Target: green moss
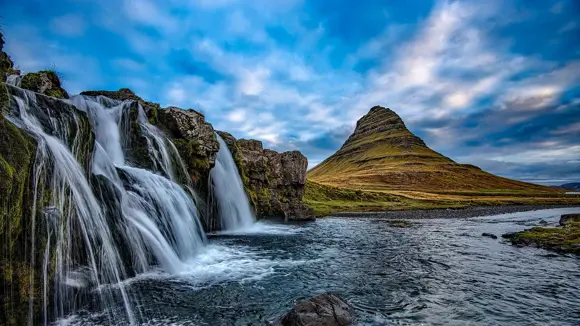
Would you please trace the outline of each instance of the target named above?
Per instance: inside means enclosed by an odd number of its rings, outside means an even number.
[[[186,166],[190,175],[195,181],[199,180],[202,175],[209,169],[211,165],[207,156],[201,155],[200,143],[196,140],[173,139],[174,144]]]
[[[149,118],[148,119],[150,124],[157,124],[158,122],[158,113],[160,109],[160,105],[156,103],[152,103],[148,102],[151,106],[151,109],[148,114]]]
[[[41,79],[40,72],[36,72],[38,73],[28,73],[24,75],[21,81],[21,87],[35,92],[39,92],[40,91],[41,83]]]
[[[43,78],[47,78],[50,82],[49,89],[43,90],[45,95],[51,96],[57,98],[68,98],[68,95],[65,90],[61,88],[61,83],[57,73],[52,70],[45,70],[34,73],[28,73],[24,75],[21,81],[21,87],[35,92],[40,93],[43,85]]]
[[[507,239],[514,245],[526,246],[530,245],[561,252],[572,253],[580,255],[580,222],[572,222],[564,227],[546,228],[536,227],[519,232],[503,235],[503,237]]]
[[[45,92],[46,95],[57,98],[66,98],[66,96],[63,90],[61,89],[50,89]]]

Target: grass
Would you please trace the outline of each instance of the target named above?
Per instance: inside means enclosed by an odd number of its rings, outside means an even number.
[[[521,246],[529,246],[529,245],[565,253],[571,253],[580,255],[580,222],[572,222],[563,227],[544,228],[540,227],[536,227],[519,232],[502,235],[505,238],[513,244]]]
[[[317,217],[325,216],[340,212],[366,212],[396,210],[404,210],[450,208],[464,208],[476,206],[513,205],[553,205],[580,204],[580,196],[572,196],[559,193],[551,193],[516,191],[512,192],[464,192],[436,193],[424,191],[371,190],[339,187],[318,183],[311,180],[307,180],[303,199],[306,204],[313,209]]]

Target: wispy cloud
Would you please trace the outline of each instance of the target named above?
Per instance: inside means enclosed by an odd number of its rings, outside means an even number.
[[[72,13],[68,3],[47,4],[28,1],[0,3],[4,17],[8,51],[24,71],[43,69],[55,64],[65,77],[65,87],[73,93],[88,89],[130,87],[149,100],[203,111],[216,128],[231,132],[237,137],[253,137],[263,140],[266,146],[281,150],[298,149],[307,154],[312,166],[337,149],[352,131],[355,121],[377,104],[392,108],[404,118],[408,126],[437,150],[456,159],[480,164],[496,173],[521,178],[533,177],[534,169],[549,178],[549,166],[558,166],[558,178],[562,178],[567,165],[559,161],[579,159],[573,153],[580,140],[576,128],[580,118],[575,116],[580,98],[580,43],[575,32],[578,28],[572,1],[526,3],[524,8],[518,1],[412,0],[404,3],[373,0],[355,5],[348,1],[319,1],[297,0],[275,1],[203,0],[194,2],[179,0],[125,0],[120,3],[109,0],[96,3],[76,2]]]

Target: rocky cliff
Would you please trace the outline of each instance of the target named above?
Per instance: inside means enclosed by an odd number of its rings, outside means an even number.
[[[290,151],[281,153],[268,149],[264,149],[261,141],[242,139],[237,140],[229,133],[217,131],[228,146],[237,165],[248,195],[256,212],[257,218],[282,217],[286,220],[307,220],[313,218],[313,213],[302,201],[306,179],[306,172],[308,163],[306,157],[297,151]]]

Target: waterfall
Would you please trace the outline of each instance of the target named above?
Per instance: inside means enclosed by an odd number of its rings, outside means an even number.
[[[183,268],[184,262],[192,258],[206,241],[190,189],[181,187],[178,183],[179,176],[187,173],[173,144],[154,126],[149,123],[143,110],[136,102],[121,102],[102,97],[75,96],[66,102],[38,95],[9,85],[12,98],[10,110],[6,115],[9,121],[34,137],[37,143],[36,157],[33,164],[33,205],[30,220],[31,246],[29,264],[33,272],[30,277],[30,288],[35,287],[34,269],[40,267],[42,296],[35,298],[30,295],[29,324],[33,324],[33,300],[43,300],[45,325],[49,319],[63,317],[78,309],[80,294],[97,296],[99,303],[107,312],[110,325],[121,319],[135,325],[138,314],[135,310],[136,297],[120,282],[130,275],[145,272],[158,265],[168,273],[177,273]],[[121,300],[124,306],[121,316],[117,307]],[[42,243],[43,248],[35,248],[35,243]],[[90,166],[90,172],[83,167]],[[36,225],[47,225],[41,228]]]
[[[6,83],[13,86],[20,87],[21,85],[21,81],[23,77],[24,76],[18,75],[8,75],[7,78]]]
[[[226,144],[220,136],[216,134],[220,147],[219,151],[217,155],[215,167],[211,170],[210,175],[213,186],[213,193],[217,202],[218,213],[222,230],[229,231],[237,231],[252,226],[255,220],[255,217],[250,207],[238,169]]]

